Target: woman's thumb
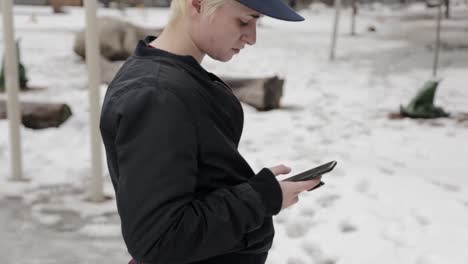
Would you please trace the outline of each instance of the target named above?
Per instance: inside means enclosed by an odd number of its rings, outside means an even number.
[[[286,166],[282,164],[280,165],[279,165],[269,168],[275,176],[281,175],[284,174],[288,174],[291,170],[291,168]]]

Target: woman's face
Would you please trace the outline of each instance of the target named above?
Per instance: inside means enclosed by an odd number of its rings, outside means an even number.
[[[193,22],[192,27],[193,32],[192,36],[196,44],[201,51],[216,60],[223,61],[229,61],[232,57],[243,49],[246,44],[254,45],[256,41],[256,31],[257,21],[261,14],[247,7],[236,1],[231,0],[227,0],[224,4],[215,11],[212,16],[206,14],[202,14]]]

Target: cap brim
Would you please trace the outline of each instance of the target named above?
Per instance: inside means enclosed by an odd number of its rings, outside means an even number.
[[[295,11],[281,0],[236,0],[239,2],[250,8],[267,16],[278,19],[288,21],[302,21],[305,19]]]

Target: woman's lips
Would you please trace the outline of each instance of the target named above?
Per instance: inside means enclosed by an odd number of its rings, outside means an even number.
[[[240,52],[240,49],[233,48],[233,50],[236,54]]]

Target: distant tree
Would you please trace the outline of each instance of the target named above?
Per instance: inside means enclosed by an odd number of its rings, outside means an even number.
[[[356,16],[358,11],[357,4],[357,0],[351,0],[352,11],[351,22],[351,34],[352,36],[356,35]]]
[[[445,11],[445,17],[448,18],[450,17],[450,0],[446,0],[444,1],[445,3],[446,8]]]
[[[296,8],[297,4],[297,0],[288,0],[289,4],[290,7],[294,9]]]
[[[428,7],[438,7],[440,4],[440,6],[445,5],[445,16],[446,18],[450,18],[450,0],[425,0],[427,8]]]
[[[109,8],[110,6],[110,4],[111,0],[100,0],[100,1],[104,6],[105,8]]]
[[[60,0],[49,0],[49,4],[50,4],[53,10],[53,11],[55,14],[60,13],[64,13],[63,8],[63,2]]]
[[[332,61],[335,59],[335,51],[337,40],[338,31],[339,25],[340,12],[341,6],[341,0],[335,0],[334,4],[335,6],[335,14],[333,28],[332,41],[330,50],[330,54],[329,58],[331,62]]]

